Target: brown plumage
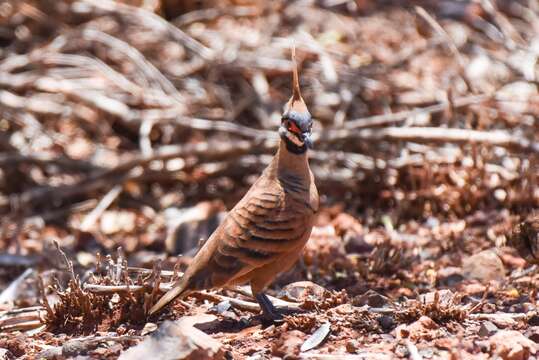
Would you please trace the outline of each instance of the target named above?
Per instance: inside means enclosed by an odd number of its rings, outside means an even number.
[[[515,226],[509,238],[509,245],[515,247],[521,256],[528,262],[532,264],[539,264],[539,211],[536,211],[528,216],[521,222]]]
[[[308,162],[307,148],[312,146],[311,135],[312,119],[301,96],[294,50],[291,51],[294,65],[293,78],[293,95],[286,105],[279,130],[281,139],[278,151],[269,165],[247,193],[228,214],[222,223],[209,238],[197,254],[181,279],[150,310],[151,315],[179,296],[183,296],[194,290],[208,289],[249,283],[255,297],[260,304],[265,316],[274,319],[279,316],[263,291],[278,274],[289,269],[297,260],[310,235],[319,201],[318,194]]]

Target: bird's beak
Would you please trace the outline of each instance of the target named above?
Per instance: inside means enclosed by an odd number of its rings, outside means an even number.
[[[303,132],[301,135],[302,140],[307,147],[307,148],[312,149],[313,147],[313,142],[310,131],[306,132]]]

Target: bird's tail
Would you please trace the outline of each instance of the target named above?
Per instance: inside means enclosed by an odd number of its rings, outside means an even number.
[[[172,288],[161,297],[155,305],[153,305],[149,312],[149,316],[160,310],[170,302],[179,296],[186,295],[186,289],[189,283],[188,279],[185,275],[175,283]]]

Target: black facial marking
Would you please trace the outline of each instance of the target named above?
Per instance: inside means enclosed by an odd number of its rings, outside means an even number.
[[[308,147],[304,144],[300,146],[297,145],[293,142],[286,136],[284,132],[282,134],[280,131],[280,135],[285,144],[288,151],[295,154],[302,154],[306,152]]]
[[[313,123],[311,115],[308,111],[304,111],[300,112],[292,109],[283,114],[282,119],[282,124],[279,132],[281,137],[285,142],[288,151],[295,154],[302,154],[306,152],[308,147],[304,142],[302,135],[302,133],[306,133],[310,133],[312,128],[312,123]],[[304,145],[298,146],[293,142],[286,136],[286,132],[288,128],[287,123],[288,121],[293,122],[299,129],[301,133],[290,132],[292,134],[300,140]]]

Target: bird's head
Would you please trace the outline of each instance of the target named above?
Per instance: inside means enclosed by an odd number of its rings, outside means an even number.
[[[292,86],[293,92],[292,96],[286,105],[281,120],[281,124],[279,128],[279,133],[282,139],[286,144],[288,150],[298,154],[304,153],[307,149],[313,147],[313,142],[311,138],[313,120],[302,97],[300,92],[298,71],[295,56],[295,48],[292,48],[293,76],[293,81]]]

